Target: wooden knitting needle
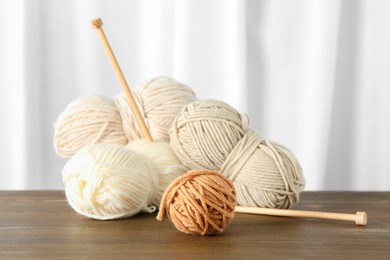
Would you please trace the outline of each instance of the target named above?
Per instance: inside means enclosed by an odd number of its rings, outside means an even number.
[[[103,23],[100,17],[91,21],[92,27],[97,30],[100,39],[110,60],[119,79],[121,83],[123,89],[126,95],[130,105],[140,126],[143,133],[145,137],[148,142],[152,142],[152,138],[139,110],[138,106],[137,106],[126,80],[118,63],[109,43],[102,28]]]
[[[235,212],[244,213],[266,215],[276,216],[293,217],[315,218],[322,219],[338,220],[349,221],[355,221],[356,225],[365,226],[367,223],[367,216],[366,212],[358,212],[355,214],[347,214],[324,212],[306,211],[298,210],[278,209],[264,208],[250,207],[240,206],[236,206]]]

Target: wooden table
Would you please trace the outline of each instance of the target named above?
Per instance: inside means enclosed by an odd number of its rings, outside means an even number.
[[[166,218],[162,223],[155,220],[156,214],[141,214],[126,220],[102,221],[87,219],[75,213],[67,204],[63,191],[0,191],[0,255],[1,259],[19,258],[34,258],[43,259],[66,258],[76,259],[87,258],[96,259],[100,258],[107,259],[117,258],[168,259],[176,258],[185,259],[330,259],[350,258],[359,259],[390,259],[390,192],[304,192],[299,203],[294,209],[348,213],[354,213],[359,210],[368,212],[368,225],[364,227],[356,226],[353,222],[251,215],[237,213],[223,234],[204,237],[187,235],[176,230],[172,223]]]

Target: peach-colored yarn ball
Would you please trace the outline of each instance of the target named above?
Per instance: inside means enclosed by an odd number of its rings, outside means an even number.
[[[197,235],[207,235],[221,233],[233,217],[236,204],[236,198],[234,186],[231,181],[221,174],[215,171],[207,170],[196,170],[190,171],[186,174],[179,177],[172,182],[165,192],[160,205],[160,209],[157,218],[158,220],[162,220],[164,212],[164,207],[166,207],[166,212],[169,218],[178,230],[188,234]]]

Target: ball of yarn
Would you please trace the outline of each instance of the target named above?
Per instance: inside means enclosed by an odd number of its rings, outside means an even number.
[[[111,143],[123,145],[127,144],[128,140],[124,133],[121,116],[113,100],[107,97],[98,95],[84,97],[78,98],[68,105],[66,109],[59,116],[55,126],[54,146],[57,154],[63,157],[70,157],[83,147],[89,144],[100,143]]]
[[[172,149],[183,164],[191,169],[200,169],[205,168],[220,171],[234,183],[237,194],[237,201],[239,205],[273,208],[289,208],[299,200],[299,194],[304,188],[304,180],[299,162],[289,150],[278,143],[267,141],[258,133],[248,127],[248,119],[229,105],[223,102],[214,100],[202,100],[193,102],[184,107],[173,123],[170,133],[170,144]]]
[[[193,101],[197,100],[196,96],[193,90],[187,86],[171,78],[165,77],[158,77],[141,84],[138,91],[141,101],[147,124],[149,128],[154,141],[158,140],[169,141],[169,130],[174,119],[184,106]],[[139,135],[132,138],[133,139],[139,139],[143,135]]]
[[[144,137],[131,108],[123,92],[113,99],[102,96],[91,96],[79,98],[69,104],[65,110],[61,113],[55,125],[54,145],[57,154],[63,157],[70,157],[83,147],[89,144],[100,143],[110,143],[124,145],[133,140],[145,138]],[[134,98],[150,132],[153,140],[158,140],[169,141],[169,129],[175,117],[184,106],[197,99],[192,89],[179,82],[167,77],[159,77],[142,83],[140,87],[133,92]]]
[[[142,155],[155,165],[157,170],[159,183],[157,193],[155,197],[152,202],[153,205],[158,206],[160,205],[160,202],[164,192],[171,182],[179,176],[182,175],[188,171],[188,168],[181,164],[171,149],[168,142],[160,141],[149,142],[144,139],[130,141],[126,147],[131,150]]]
[[[163,196],[157,218],[158,220],[162,220],[164,212],[164,207],[166,204],[166,212],[169,219],[173,222],[177,229],[185,233],[195,235],[208,235],[222,232],[234,215],[234,211],[236,204],[236,199],[234,187],[231,181],[218,172],[207,170],[198,170],[194,171],[190,171],[186,174],[179,177],[170,184]]]
[[[79,151],[68,161],[63,170],[63,180],[65,187],[65,192],[68,202],[73,209],[80,214],[90,218],[105,220],[129,217],[138,213],[143,210],[150,212],[156,210],[152,203],[156,195],[158,183],[157,169],[142,156],[122,146],[111,144],[94,144],[85,147]]]

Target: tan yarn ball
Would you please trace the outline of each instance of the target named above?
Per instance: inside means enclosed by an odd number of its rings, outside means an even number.
[[[123,218],[130,217],[142,211],[154,212],[155,208],[152,203],[157,193],[158,177],[156,168],[144,157],[122,146],[111,144],[94,144],[85,147],[79,151],[68,161],[63,170],[63,180],[65,188],[65,192],[68,202],[73,209],[80,214],[89,218],[104,220]]]
[[[161,221],[164,214],[164,208],[166,205],[166,212],[168,217],[174,224],[177,229],[185,233],[195,235],[208,235],[222,232],[234,215],[234,210],[236,206],[236,199],[234,187],[231,181],[218,172],[207,170],[197,170],[195,171],[190,171],[186,174],[177,178],[167,189],[162,199],[157,219]]]
[[[57,154],[63,157],[70,157],[83,147],[89,144],[100,143],[110,143],[124,145],[133,140],[144,138],[133,113],[123,92],[113,99],[102,96],[95,96],[81,97],[70,103],[67,107],[60,115],[55,125],[54,145]],[[133,93],[134,98],[150,132],[153,140],[158,140],[169,141],[169,129],[174,119],[182,108],[187,104],[197,99],[192,89],[173,79],[166,77],[159,77],[142,83]]]
[[[128,143],[127,148],[147,158],[150,162],[154,164],[157,170],[159,183],[156,195],[152,202],[152,205],[159,206],[162,197],[166,189],[172,181],[181,175],[185,174],[188,170],[188,168],[181,164],[171,149],[168,142],[160,141],[149,142],[144,139],[139,140],[135,140]]]
[[[229,105],[223,102],[214,100],[199,100],[187,105],[176,118],[170,130],[170,144],[172,149],[183,164],[191,169],[200,169],[205,168],[219,171],[233,181],[237,194],[237,201],[239,205],[271,208],[289,208],[299,200],[299,194],[303,190],[305,182],[299,162],[289,150],[278,143],[267,141],[258,133],[248,127],[248,119]]]

